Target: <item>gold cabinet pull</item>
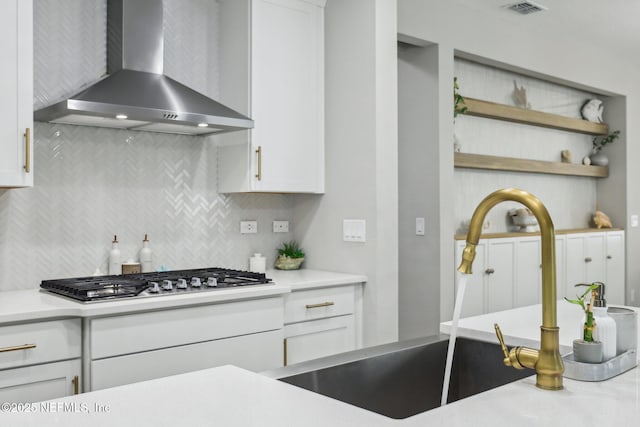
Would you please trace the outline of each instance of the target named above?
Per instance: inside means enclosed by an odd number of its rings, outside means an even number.
[[[283,343],[283,366],[287,366],[287,338],[284,338]]]
[[[331,301],[328,301],[326,302],[314,304],[307,304],[305,307],[308,309],[323,307],[331,306],[335,304],[335,303]]]
[[[255,176],[259,181],[260,181],[262,177],[262,150],[261,146],[258,146],[255,152],[256,152],[257,156],[257,172]]]
[[[2,348],[0,348],[0,353],[5,352],[17,351],[31,349],[36,348],[36,344],[25,344],[21,345]]]
[[[74,394],[75,395],[79,394],[79,376],[77,375],[73,377],[72,382],[73,386]]]
[[[30,166],[31,161],[30,159],[31,155],[30,151],[31,139],[31,135],[30,128],[26,128],[25,131],[24,135],[25,141],[25,160],[24,169],[26,173],[30,173],[31,165]]]

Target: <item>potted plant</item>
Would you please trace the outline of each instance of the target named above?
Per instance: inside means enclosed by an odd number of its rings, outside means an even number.
[[[275,268],[282,270],[292,270],[299,269],[305,258],[305,254],[296,241],[291,241],[287,243],[283,243],[283,247],[278,249],[278,257],[275,262]]]
[[[585,304],[586,296],[593,292],[599,285],[594,283],[590,285],[584,284],[578,284],[574,286],[587,286],[587,290],[575,300],[571,300],[565,297],[565,300],[574,304],[580,305],[585,314],[585,320],[583,326],[583,333],[582,339],[577,339],[573,341],[573,353],[575,362],[592,363],[598,363],[602,362],[603,354],[603,346],[602,342],[594,340],[594,332],[596,325],[590,303]]]
[[[600,151],[605,145],[613,143],[620,135],[620,131],[617,130],[604,137],[599,138],[595,136],[592,141],[592,151],[589,157],[592,165],[603,166],[608,166],[608,159],[606,155]]]

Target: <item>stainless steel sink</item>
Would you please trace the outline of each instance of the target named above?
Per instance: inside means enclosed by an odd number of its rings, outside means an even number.
[[[448,341],[448,336],[441,335],[374,347],[294,365],[263,373],[293,385],[396,419],[405,418],[440,406]],[[503,355],[499,345],[465,338],[458,338],[455,349],[448,399],[450,403],[517,380],[535,374],[533,370],[518,370],[502,365]]]

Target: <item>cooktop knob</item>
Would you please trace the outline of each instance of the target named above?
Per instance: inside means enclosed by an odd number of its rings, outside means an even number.
[[[201,287],[201,279],[198,277],[193,277],[191,280],[191,286],[197,288]]]
[[[187,289],[187,281],[184,279],[178,279],[177,281],[177,285],[176,285],[178,289]]]
[[[173,289],[173,285],[171,280],[163,280],[162,289],[165,290],[171,290]]]
[[[149,282],[149,286],[148,291],[152,293],[159,293],[160,291],[159,285],[158,282]]]
[[[207,286],[210,287],[217,287],[218,285],[217,279],[214,277],[208,277],[207,282]]]

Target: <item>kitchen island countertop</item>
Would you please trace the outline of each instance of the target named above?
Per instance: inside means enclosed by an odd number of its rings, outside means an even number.
[[[138,426],[145,425],[162,426],[179,425],[210,426],[328,426],[418,426],[437,425],[460,426],[511,426],[515,423],[526,426],[625,425],[640,417],[640,370],[636,368],[604,382],[583,382],[565,379],[563,391],[546,391],[536,388],[533,376],[404,420],[394,420],[233,366],[225,366],[68,397],[38,405],[33,408],[36,413],[5,413],[10,425],[26,425],[105,426],[109,425]],[[538,307],[503,311],[497,316],[505,322],[504,328]],[[469,330],[475,318],[467,321]]]

